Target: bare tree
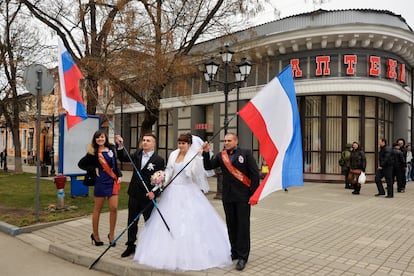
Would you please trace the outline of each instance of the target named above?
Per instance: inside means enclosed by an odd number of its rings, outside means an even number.
[[[312,2],[313,6],[314,11],[315,10],[319,8],[324,4],[330,2],[330,0],[313,0],[309,1],[309,2]],[[307,0],[304,1],[307,2],[308,2]]]
[[[21,112],[23,110],[26,97],[23,95],[26,91],[22,86],[22,81],[24,69],[31,63],[41,59],[44,48],[41,43],[36,28],[28,26],[30,19],[24,12],[22,8],[22,4],[18,1],[12,0],[0,1],[0,93],[0,113],[4,116],[8,129],[11,129],[15,155],[15,172],[22,172],[21,151],[21,145],[19,129],[21,118]]]
[[[119,0],[59,1],[49,0],[39,1],[19,0],[27,6],[34,16],[48,26],[61,37],[65,45],[85,74],[87,91],[87,113],[96,114],[98,81],[105,79],[110,82],[115,91],[124,91],[145,107],[145,117],[142,125],[141,134],[149,131],[158,119],[160,102],[164,88],[178,77],[189,71],[188,56],[194,45],[201,40],[228,33],[240,14],[251,14],[262,7],[261,2],[267,0],[200,0],[196,1],[180,0]]]

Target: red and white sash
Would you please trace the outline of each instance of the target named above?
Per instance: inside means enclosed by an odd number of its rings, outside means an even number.
[[[109,166],[101,151],[99,151],[98,154],[98,160],[101,165],[102,166],[104,171],[112,178],[114,179],[113,189],[113,193],[114,195],[118,195],[120,188],[120,181],[113,171]]]
[[[230,173],[237,179],[241,182],[248,187],[252,186],[251,185],[251,180],[244,174],[239,170],[233,166],[228,155],[227,150],[223,150],[222,153],[222,159],[224,164]]]

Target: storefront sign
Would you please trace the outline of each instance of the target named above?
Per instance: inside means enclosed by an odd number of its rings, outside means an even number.
[[[388,58],[380,58],[382,57],[371,55],[368,59],[368,70],[367,75],[370,77],[379,77],[381,74],[381,65],[382,59],[385,59],[384,67],[385,73],[386,78],[393,80],[397,80],[402,83],[406,83],[406,71],[405,64],[401,63],[394,59]],[[315,58],[316,67],[315,72],[315,76],[330,76],[331,72],[330,68],[331,56],[327,55],[317,56]],[[358,56],[353,54],[354,55],[343,55],[343,63],[345,66],[347,76],[352,76],[356,74],[356,66],[358,62]],[[293,75],[295,78],[299,78],[303,77],[303,72],[301,68],[300,59],[296,58],[290,60]]]
[[[196,124],[195,125],[195,130],[200,130],[204,129],[204,130],[208,129],[212,129],[213,127],[213,125],[205,123],[198,123]]]

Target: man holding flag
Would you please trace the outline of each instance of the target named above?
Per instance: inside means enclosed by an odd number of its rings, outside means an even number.
[[[250,206],[256,204],[266,196],[275,191],[284,189],[286,192],[288,187],[295,186],[303,186],[303,165],[302,142],[299,112],[297,106],[296,95],[291,66],[287,66],[252,99],[241,109],[238,113],[254,134],[260,143],[260,152],[269,167],[269,172],[259,186],[259,175],[257,165],[250,151],[244,150],[237,147],[237,136],[233,133],[226,134],[224,144],[225,150],[210,160],[208,154],[209,146],[207,142],[203,146],[204,169],[221,167],[223,175],[223,203],[232,251],[232,259],[239,259],[235,269],[243,270],[248,258],[250,247]]]
[[[251,206],[248,199],[254,194],[259,185],[259,172],[256,161],[253,156],[251,150],[242,149],[238,147],[238,136],[234,133],[226,133],[224,140],[224,145],[225,149],[210,160],[210,144],[206,143],[203,146],[203,156],[204,168],[209,170],[220,167],[223,175],[223,187],[222,198],[229,238],[231,246],[231,254],[233,260],[238,259],[236,266],[236,270],[243,270],[248,260],[250,249],[250,218]]]

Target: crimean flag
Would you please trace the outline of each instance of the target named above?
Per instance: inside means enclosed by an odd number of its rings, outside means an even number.
[[[291,66],[287,66],[253,98],[241,109],[238,113],[252,131],[258,140],[260,145],[260,152],[269,167],[269,172],[261,183],[256,191],[250,198],[250,203],[255,204],[266,196],[275,191],[287,188],[293,186],[303,186],[303,160],[300,121]]]
[[[83,76],[70,54],[65,47],[60,39],[58,39],[59,61],[59,78],[60,82],[61,94],[62,106],[66,111],[67,125],[68,129],[69,129],[78,123],[88,118],[87,114],[79,87],[79,80],[83,78]]]

